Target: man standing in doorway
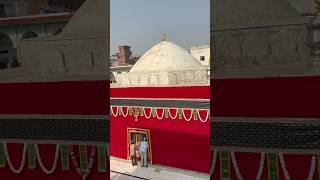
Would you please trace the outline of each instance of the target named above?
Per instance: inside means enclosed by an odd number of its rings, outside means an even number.
[[[146,138],[143,138],[143,140],[140,145],[139,149],[141,156],[141,167],[146,167],[147,169],[147,165],[148,149],[148,143]]]

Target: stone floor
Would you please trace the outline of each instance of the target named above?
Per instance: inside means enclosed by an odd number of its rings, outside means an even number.
[[[138,179],[147,180],[209,180],[209,174],[207,174],[177,169],[165,167],[164,166],[152,165],[147,168],[135,166],[132,166],[130,161],[123,160],[115,158],[112,157],[110,160],[111,172],[110,174],[111,180],[140,180]]]

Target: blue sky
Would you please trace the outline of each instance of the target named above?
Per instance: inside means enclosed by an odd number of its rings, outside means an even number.
[[[209,44],[210,40],[210,0],[111,0],[111,53],[114,54],[118,49],[118,45],[127,45],[132,46],[133,55],[141,55],[154,45],[160,41],[163,31],[168,35],[168,40],[188,50],[189,50],[192,45],[202,45]]]

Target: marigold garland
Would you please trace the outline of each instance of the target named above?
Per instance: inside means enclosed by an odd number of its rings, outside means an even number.
[[[71,158],[73,165],[78,173],[82,178],[83,180],[87,179],[93,167],[96,155],[97,147],[93,146],[91,150],[89,162],[90,163],[82,164],[81,169],[75,155],[73,148],[73,145],[63,145],[57,144],[55,154],[54,160],[50,169],[48,169],[45,167],[39,151],[38,144],[24,144],[23,147],[21,160],[19,168],[16,169],[12,163],[8,150],[7,143],[0,143],[0,167],[5,167],[5,162],[7,161],[9,169],[16,174],[20,174],[25,166],[27,157],[28,155],[29,165],[29,169],[36,169],[36,160],[38,163],[40,168],[44,173],[49,175],[54,173],[57,167],[59,156],[59,152],[60,152],[62,167],[63,170],[69,170],[69,154]],[[106,165],[107,148],[103,147],[99,147],[98,158],[99,162],[98,163],[98,172],[106,172],[107,164]],[[84,154],[84,152],[80,152],[80,160],[87,161],[87,159],[82,157]],[[79,150],[86,148],[86,146],[80,146]]]
[[[136,121],[137,121],[139,116],[141,117],[145,117],[146,119],[150,119],[151,117],[156,118],[160,120],[164,118],[169,118],[169,117],[174,120],[178,118],[179,119],[183,119],[187,121],[191,121],[192,119],[197,120],[199,119],[202,122],[207,122],[209,118],[210,113],[209,110],[205,109],[201,110],[202,109],[183,109],[179,108],[177,109],[171,108],[151,107],[133,107],[127,106],[129,107],[119,106],[112,106],[110,109],[110,114],[115,117],[120,116],[126,117],[129,116],[134,116],[135,120]],[[205,111],[205,117],[201,116],[200,110],[201,111]],[[188,118],[186,115],[186,111],[190,111],[190,115]],[[123,109],[126,108],[126,111]]]
[[[86,180],[89,176],[93,167],[96,154],[96,147],[94,146],[92,147],[90,155],[89,162],[86,169],[81,169],[77,160],[76,156],[74,152],[73,145],[69,145],[70,158],[71,156],[73,166],[75,167],[78,174],[79,175],[81,176],[83,180]]]

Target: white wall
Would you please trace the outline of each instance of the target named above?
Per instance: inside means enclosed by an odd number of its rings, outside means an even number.
[[[209,45],[206,45],[202,46],[195,46],[191,47],[190,53],[205,66],[210,66],[210,47]],[[204,60],[201,60],[201,57],[204,57]]]
[[[38,36],[39,37],[43,37],[47,35],[53,35],[51,34],[60,28],[63,28],[67,22],[65,23],[60,23],[40,24],[30,24],[20,25],[15,27],[14,25],[8,26],[0,26],[0,32],[8,35],[10,38],[13,44],[13,48],[17,48],[18,60],[20,62],[21,62],[19,53],[20,54],[19,50],[21,39],[22,38],[24,33],[25,33],[29,30],[36,33]]]
[[[287,0],[297,12],[301,14],[310,13],[314,13],[315,11],[315,0]]]

